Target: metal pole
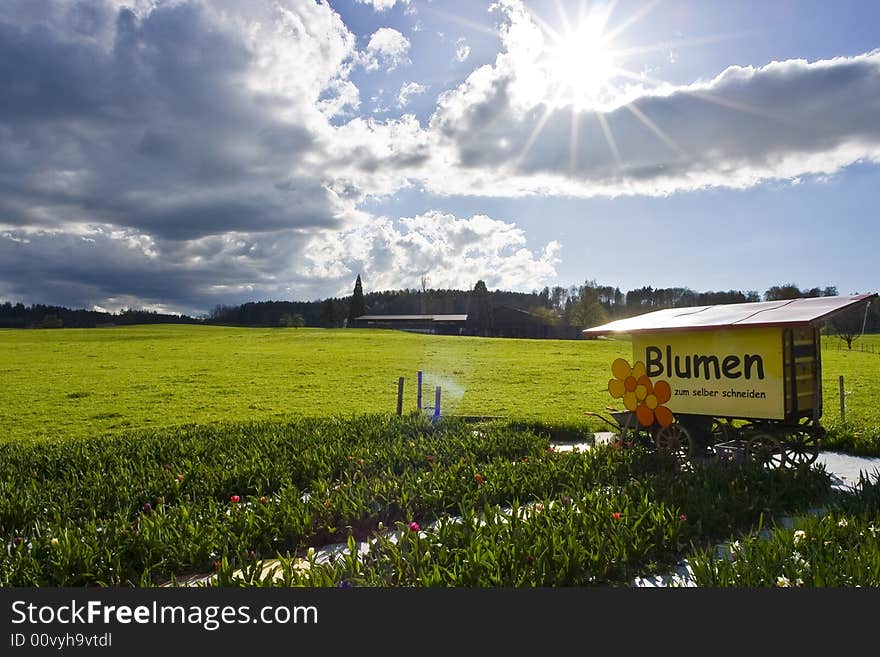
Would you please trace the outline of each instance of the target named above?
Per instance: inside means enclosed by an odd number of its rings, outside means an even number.
[[[441,401],[441,387],[437,386],[435,390],[435,398],[434,415],[434,419],[438,419],[440,417]]]
[[[417,375],[417,409],[420,410],[422,409],[422,390],[423,372],[418,370]]]
[[[845,415],[845,400],[844,383],[844,379],[843,375],[839,375],[839,386],[840,406],[840,410],[841,422],[845,423],[846,420]]]
[[[404,377],[399,377],[398,382],[397,408],[397,415],[402,415],[403,399]]]

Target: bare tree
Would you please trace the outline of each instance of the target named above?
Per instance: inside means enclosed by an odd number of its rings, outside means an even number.
[[[829,322],[832,332],[847,344],[847,348],[851,350],[853,342],[864,334],[864,331],[868,308],[871,302],[867,302],[864,309],[858,306],[839,314],[832,318]]]
[[[428,307],[427,300],[427,289],[428,277],[426,272],[421,276],[420,283],[421,288],[420,291],[420,313],[423,315],[429,314],[427,312]]]

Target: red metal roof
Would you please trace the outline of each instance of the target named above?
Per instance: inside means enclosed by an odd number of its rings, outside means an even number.
[[[584,330],[584,335],[600,335],[612,333],[628,333],[652,331],[679,331],[747,327],[802,326],[824,320],[837,313],[866,300],[876,298],[877,293],[859,295],[807,298],[777,301],[689,307],[666,309],[612,322]]]

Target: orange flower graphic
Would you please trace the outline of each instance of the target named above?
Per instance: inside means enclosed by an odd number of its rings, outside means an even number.
[[[641,425],[647,427],[652,426],[655,421],[663,427],[669,426],[675,420],[672,412],[663,405],[671,399],[671,389],[667,381],[663,380],[653,383],[647,375],[644,363],[638,361],[631,367],[625,359],[619,358],[612,363],[613,378],[609,380],[608,389],[613,398],[622,399],[625,408],[636,413],[636,417]]]

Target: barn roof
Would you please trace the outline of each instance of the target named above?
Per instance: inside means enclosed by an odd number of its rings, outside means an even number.
[[[468,314],[427,314],[423,315],[363,315],[355,318],[356,321],[455,321],[462,322],[467,320]]]
[[[856,295],[792,299],[788,300],[675,308],[656,311],[583,330],[584,335],[600,335],[614,333],[625,333],[721,329],[745,327],[788,327],[809,325],[826,319],[863,301],[876,298],[877,293]]]

